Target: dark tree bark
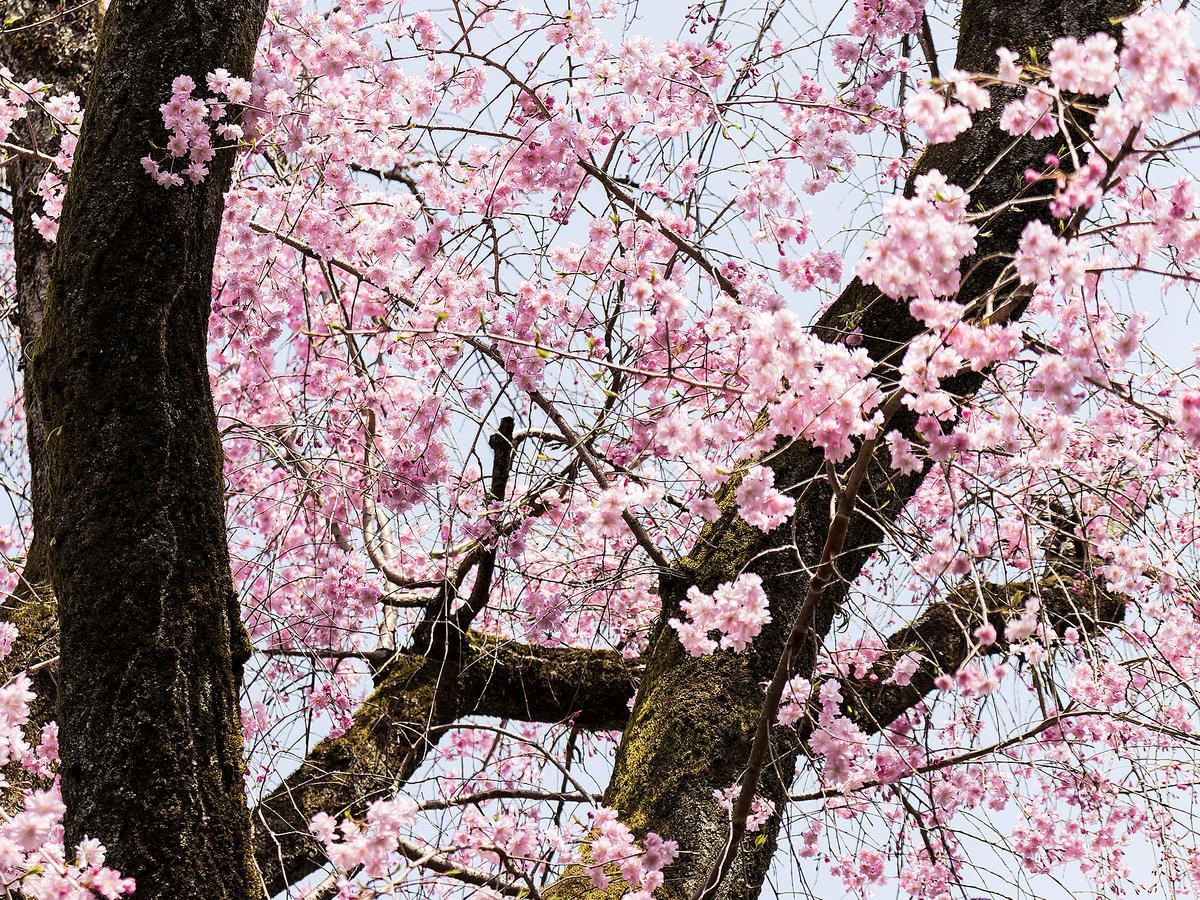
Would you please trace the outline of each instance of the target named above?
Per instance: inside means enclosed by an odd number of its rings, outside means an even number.
[[[263,896],[251,849],[250,824],[244,794],[239,709],[240,666],[249,649],[231,583],[223,507],[222,457],[209,387],[205,352],[214,254],[233,152],[221,152],[204,183],[167,192],[147,176],[138,161],[165,138],[158,106],[168,98],[173,77],[186,73],[198,81],[218,66],[247,77],[265,12],[265,0],[201,0],[184,6],[157,0],[117,0],[106,13],[45,299],[44,316],[28,367],[32,393],[44,416],[49,577],[58,599],[61,651],[58,712],[68,847],[87,834],[109,847],[111,864],[137,879],[139,898],[246,898]]]

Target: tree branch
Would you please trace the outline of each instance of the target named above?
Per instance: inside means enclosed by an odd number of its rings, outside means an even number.
[[[399,654],[383,669],[376,689],[355,714],[351,728],[342,735],[321,741],[287,780],[259,803],[255,812],[256,856],[270,896],[318,870],[327,861],[321,847],[308,832],[308,822],[316,812],[360,814],[371,800],[394,794],[415,772],[449,726],[467,716],[488,716],[550,723],[567,721],[586,730],[604,731],[622,729],[640,672],[640,664],[623,659],[616,651],[536,647],[469,632],[459,660],[436,660],[410,654]]]
[[[935,688],[935,679],[942,674],[955,674],[975,654],[982,656],[1003,655],[1011,649],[1004,633],[1008,622],[1021,614],[1032,591],[1041,599],[1043,620],[1060,636],[1069,628],[1075,628],[1084,636],[1092,636],[1123,621],[1127,598],[1104,590],[1100,577],[1091,572],[1073,577],[1069,572],[1064,575],[1051,574],[1036,581],[1029,580],[1002,585],[985,584],[977,594],[975,584],[965,584],[888,638],[886,651],[863,678],[845,680],[842,684],[844,714],[866,733],[875,733],[885,728],[927,696]],[[889,682],[895,663],[906,654],[916,653],[918,666],[907,686]],[[980,647],[972,633],[986,622],[996,628],[997,642]],[[814,709],[802,734],[805,741],[811,731]],[[980,599],[980,592],[987,609],[986,617]]]

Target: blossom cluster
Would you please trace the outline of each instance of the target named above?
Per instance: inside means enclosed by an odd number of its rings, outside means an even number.
[[[754,573],[741,574],[733,581],[719,585],[710,596],[694,586],[688,588],[687,597],[681,604],[681,609],[688,617],[686,622],[676,618],[668,620],[686,650],[694,656],[711,654],[719,648],[742,651],[771,619],[768,602],[761,578]],[[718,640],[709,636],[714,631],[721,633]]]

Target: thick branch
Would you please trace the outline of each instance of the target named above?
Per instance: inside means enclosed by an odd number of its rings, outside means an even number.
[[[468,661],[461,673],[462,715],[480,715],[547,723],[569,721],[575,726],[591,731],[621,730],[628,719],[629,705],[641,674],[640,661],[625,659],[616,651],[569,648],[543,648],[471,634]]]
[[[412,776],[447,728],[464,717],[477,715],[549,723],[566,721],[589,730],[617,730],[624,725],[641,668],[616,652],[566,648],[539,648],[470,632],[459,663],[403,654],[396,656],[383,672],[375,691],[355,714],[353,726],[342,736],[321,741],[292,775],[260,803],[255,813],[257,859],[271,896],[320,868],[326,862],[321,848],[308,832],[308,822],[316,812],[361,814],[371,800],[390,795]]]

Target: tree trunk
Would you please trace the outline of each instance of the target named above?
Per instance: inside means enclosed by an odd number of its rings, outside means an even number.
[[[247,898],[263,896],[254,864],[244,789],[239,704],[240,666],[248,650],[231,581],[223,507],[222,457],[208,381],[206,346],[213,259],[233,154],[223,150],[203,184],[167,191],[147,177],[139,161],[165,138],[159,110],[175,76],[186,73],[198,81],[218,66],[248,76],[266,1],[202,0],[184,6],[155,0],[117,0],[106,13],[45,299],[44,316],[29,365],[32,391],[44,417],[49,576],[59,603],[61,653],[58,708],[68,848],[87,835],[109,847],[111,865],[136,878],[141,898]]]

